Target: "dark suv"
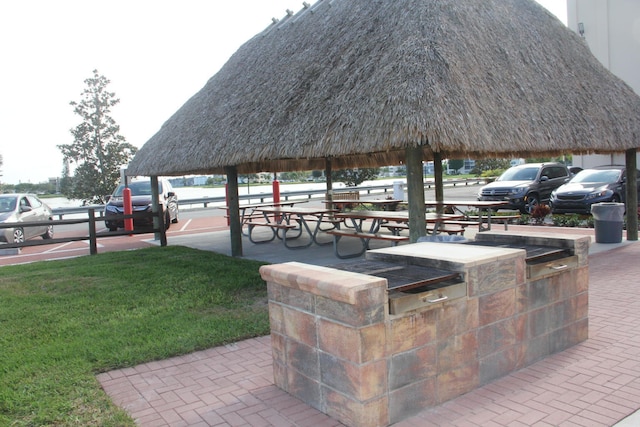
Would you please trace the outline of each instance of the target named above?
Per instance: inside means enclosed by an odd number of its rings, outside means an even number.
[[[158,179],[159,202],[165,214],[165,228],[168,229],[171,223],[177,223],[179,211],[178,206],[178,199],[170,183],[167,179]],[[150,213],[152,210],[152,201],[151,180],[149,178],[130,182],[128,186],[131,191],[132,209],[133,213],[146,212]],[[123,196],[124,185],[120,184],[109,198],[105,207],[105,225],[110,231],[114,231],[118,228],[124,228],[124,219],[109,219],[111,217],[124,215]],[[149,216],[144,218],[134,219],[134,228],[149,227],[153,225],[152,217]]]
[[[516,209],[523,213],[530,213],[534,207],[541,203],[547,203],[550,198],[551,192],[570,179],[570,172],[565,165],[558,163],[532,163],[511,167],[493,182],[481,188],[478,194],[478,200],[493,201],[509,201],[509,209]]]

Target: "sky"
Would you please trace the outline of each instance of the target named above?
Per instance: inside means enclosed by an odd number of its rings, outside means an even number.
[[[84,80],[92,77],[94,68],[111,81],[107,88],[121,100],[111,113],[127,142],[140,147],[158,131],[164,122],[207,82],[242,44],[269,26],[274,18],[281,19],[289,9],[297,13],[302,7],[302,0],[182,0],[20,0],[0,2],[0,103],[0,154],[3,158],[0,182],[12,184],[25,183],[39,183],[60,175],[62,170],[62,157],[57,145],[73,143],[71,129],[81,123],[81,118],[73,113],[72,101],[79,101],[86,86]],[[548,9],[566,23],[566,0],[536,0]]]

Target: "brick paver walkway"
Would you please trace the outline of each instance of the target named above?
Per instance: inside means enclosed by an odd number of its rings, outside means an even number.
[[[610,426],[640,408],[640,243],[590,256],[590,273],[589,340],[435,408],[424,411],[398,424],[402,427],[417,426],[579,426],[583,427]],[[113,401],[125,409],[143,426],[336,426],[341,424],[281,391],[272,384],[270,337],[262,337],[166,360],[101,374],[98,379]]]

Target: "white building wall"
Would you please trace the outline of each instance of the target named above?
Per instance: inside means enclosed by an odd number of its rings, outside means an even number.
[[[567,24],[574,32],[579,32],[579,26],[581,22],[584,29],[583,36],[595,57],[613,73],[622,79],[633,88],[636,93],[640,95],[640,0],[567,0]],[[573,156],[573,165],[585,168],[599,165],[612,164],[625,164],[625,157],[624,153],[609,155],[599,155]],[[640,154],[637,159],[640,165]]]

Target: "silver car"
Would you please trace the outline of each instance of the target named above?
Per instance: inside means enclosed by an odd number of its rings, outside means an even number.
[[[50,221],[54,218],[51,209],[36,196],[32,194],[0,194],[0,223],[26,223]],[[44,239],[51,239],[53,236],[53,225],[44,223],[40,226],[27,226],[29,227],[16,226],[9,228],[0,228],[0,242],[15,243],[21,243],[28,239],[40,236]]]

